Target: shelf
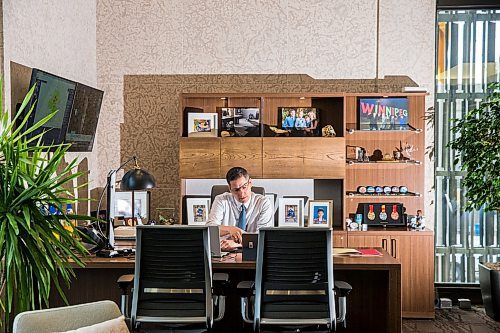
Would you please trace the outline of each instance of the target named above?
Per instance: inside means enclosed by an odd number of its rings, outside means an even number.
[[[350,123],[351,124],[346,124],[346,130],[348,134],[355,134],[356,132],[371,133],[376,133],[397,132],[410,132],[421,133],[423,129],[413,127],[413,126],[409,124],[405,126],[405,129],[388,129],[372,130],[366,129],[368,130],[363,130],[357,129],[358,125]]]
[[[421,197],[421,194],[417,192],[408,192],[404,194],[399,193],[389,194],[384,194],[386,193],[380,194],[362,194],[352,191],[347,191],[346,194],[349,198],[360,197],[367,198],[365,197],[376,198],[399,197]]]
[[[371,164],[372,165],[376,164],[381,165],[387,164],[404,165],[420,165],[421,163],[420,161],[414,160],[408,160],[398,161],[394,160],[388,161],[374,161],[362,162],[355,160],[347,160],[346,158],[346,163],[349,165],[357,165],[362,164],[367,165]]]

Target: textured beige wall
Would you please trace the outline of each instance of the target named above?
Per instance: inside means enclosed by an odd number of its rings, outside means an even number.
[[[116,166],[120,158],[120,125],[123,121],[123,76],[130,74],[275,74],[298,73],[317,78],[337,79],[341,78],[372,79],[376,76],[377,60],[377,0],[316,0],[312,1],[290,0],[249,1],[239,0],[169,0],[116,2],[112,0],[97,0],[97,69],[99,85],[106,91],[99,127],[97,144],[100,162],[99,176],[103,180],[108,170]],[[435,0],[414,1],[380,0],[379,77],[392,74],[407,75],[420,85],[433,91]],[[428,163],[427,185],[429,190],[433,183],[432,164]],[[426,202],[433,200],[433,192],[426,194]],[[431,95],[428,100],[428,106],[433,104]],[[154,101],[148,101],[153,107]]]

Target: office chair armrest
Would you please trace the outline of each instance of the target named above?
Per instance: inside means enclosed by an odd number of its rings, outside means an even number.
[[[336,281],[335,280],[334,285],[335,290],[339,292],[339,297],[345,297],[351,292],[352,288],[352,286],[348,283],[344,281]]]
[[[121,299],[120,309],[123,315],[127,318],[129,317],[129,312],[128,314],[129,306],[129,287],[133,285],[134,279],[134,274],[127,274],[119,277],[117,281],[118,285],[122,292]]]
[[[242,281],[238,283],[237,288],[240,297],[249,297],[253,295],[254,290],[255,286],[255,282],[253,281]]]
[[[225,295],[225,291],[228,289],[229,285],[229,275],[226,273],[214,273],[212,278],[213,282],[213,294],[216,295]]]

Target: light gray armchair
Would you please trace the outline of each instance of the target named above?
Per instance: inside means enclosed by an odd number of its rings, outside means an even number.
[[[35,332],[39,333],[62,332],[74,330],[110,321],[118,318],[122,315],[116,303],[107,300],[90,303],[49,309],[23,312],[17,315],[14,320],[13,327],[13,333],[31,333]],[[121,329],[116,332],[129,332],[119,319],[110,323],[115,327],[118,325]],[[103,332],[105,329],[94,328],[96,332]]]

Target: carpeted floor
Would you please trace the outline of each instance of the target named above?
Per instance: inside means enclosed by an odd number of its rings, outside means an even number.
[[[436,309],[436,316],[434,320],[416,319],[403,319],[402,330],[403,333],[500,333],[500,322],[496,322],[485,314],[484,308],[475,306],[470,310],[464,310],[454,307],[451,309]]]

